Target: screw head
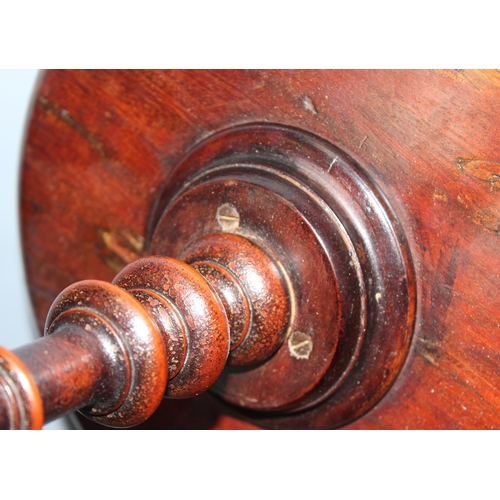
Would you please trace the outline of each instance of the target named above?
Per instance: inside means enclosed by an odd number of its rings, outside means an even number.
[[[239,213],[236,208],[229,204],[225,203],[218,207],[216,217],[218,223],[222,230],[226,232],[231,232],[235,230],[239,227],[240,219]]]
[[[298,359],[308,359],[312,351],[313,347],[313,341],[311,336],[303,332],[297,331],[291,333],[288,340],[288,345],[290,353],[292,356]]]

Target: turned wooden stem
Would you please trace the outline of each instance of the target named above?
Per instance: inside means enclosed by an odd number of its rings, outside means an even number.
[[[43,423],[75,410],[102,424],[114,427],[129,427],[143,422],[155,411],[164,396],[178,398],[192,397],[210,388],[217,381],[228,361],[234,365],[250,365],[264,361],[276,351],[283,341],[290,313],[290,302],[285,278],[276,261],[253,243],[239,236],[224,234],[214,234],[199,239],[186,248],[182,261],[160,256],[141,259],[124,268],[111,284],[99,281],[82,281],[67,288],[54,301],[47,318],[44,338],[11,352],[0,349],[0,428],[41,428]]]
[[[33,343],[15,350],[15,354],[22,362],[33,378],[34,382],[40,393],[43,407],[44,419],[49,421],[69,411],[90,405],[97,400],[109,397],[110,389],[110,384],[103,385],[104,380],[114,381],[113,366],[107,356],[100,339],[95,335],[91,335],[84,329],[68,326],[56,334],[48,336]]]

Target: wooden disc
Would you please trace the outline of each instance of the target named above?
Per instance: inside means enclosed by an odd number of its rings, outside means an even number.
[[[111,280],[124,265],[147,254],[147,245],[165,205],[161,198],[176,166],[193,147],[220,132],[249,123],[275,123],[304,130],[339,148],[360,165],[392,209],[407,240],[414,266],[417,301],[414,334],[399,374],[375,406],[350,423],[348,428],[496,428],[500,426],[500,350],[497,345],[500,326],[499,267],[500,203],[498,193],[500,138],[497,109],[500,98],[500,80],[495,72],[453,71],[50,71],[44,74],[36,93],[26,141],[21,184],[22,235],[27,277],[38,324],[41,331],[52,300],[69,284],[85,279]],[[231,410],[206,396],[202,400],[206,421],[200,415],[197,401],[164,402],[149,424],[167,428],[232,426],[222,417]],[[303,427],[329,427],[321,412],[313,412],[296,425]],[[280,422],[281,427],[294,427],[293,416]]]

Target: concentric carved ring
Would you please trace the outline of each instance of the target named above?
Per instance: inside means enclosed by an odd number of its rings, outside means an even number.
[[[251,308],[251,328],[236,349],[232,351],[229,360],[229,364],[237,366],[253,365],[266,360],[278,349],[284,340],[290,315],[289,293],[284,275],[274,260],[260,248],[246,239],[236,235],[228,234],[211,234],[193,241],[183,252],[179,258],[192,265],[200,263],[220,265],[237,278],[246,294]]]
[[[42,400],[37,387],[33,380],[31,375],[22,362],[11,352],[4,348],[0,347],[0,429],[17,429],[26,430],[30,429],[35,430],[41,429],[44,422],[44,417]]]
[[[212,261],[199,261],[192,264],[192,267],[197,270],[214,289],[223,303],[229,324],[230,336],[230,351],[237,349],[246,338],[250,330],[252,322],[252,307],[250,301],[242,285],[235,275],[221,265],[216,264]],[[228,360],[230,363],[231,354]]]
[[[76,283],[64,290],[54,302],[48,314],[45,335],[56,335],[59,330],[66,329],[73,322],[81,326],[90,333],[108,337],[108,345],[104,350],[112,358],[116,356],[122,362],[113,364],[116,371],[108,382],[121,385],[124,397],[116,409],[116,398],[111,398],[102,405],[80,411],[90,418],[105,425],[116,427],[129,427],[142,422],[152,415],[160,403],[167,381],[167,363],[165,350],[161,336],[156,326],[140,303],[132,296],[117,286],[106,282],[89,280]]]
[[[185,360],[177,375],[169,382],[165,396],[176,398],[192,397],[203,392],[213,385],[223,371],[229,352],[229,327],[222,303],[210,286],[196,270],[182,262],[164,257],[152,257],[139,260],[129,265],[115,278],[114,283],[133,294],[139,292],[157,294],[173,305],[179,312],[187,327],[187,352]]]
[[[410,343],[414,325],[416,292],[410,251],[400,224],[384,196],[359,164],[341,149],[316,136],[298,129],[272,124],[251,124],[222,131],[198,144],[171,172],[154,215],[155,225],[150,244],[150,252],[192,259],[185,251],[194,242],[218,231],[244,237],[271,254],[281,263],[290,284],[291,315],[286,340],[266,362],[243,368],[228,366],[213,389],[224,400],[246,410],[245,416],[264,426],[305,427],[310,421],[323,428],[339,427],[360,416],[374,406],[389,389],[403,365]]]

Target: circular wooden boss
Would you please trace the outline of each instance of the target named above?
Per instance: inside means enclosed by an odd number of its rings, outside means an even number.
[[[206,140],[188,154],[172,173],[162,194],[155,217],[157,222],[150,248],[150,253],[180,256],[190,243],[209,234],[223,232],[244,236],[262,248],[280,262],[289,281],[292,309],[286,340],[272,357],[258,365],[245,368],[227,367],[213,390],[224,400],[247,410],[257,423],[271,427],[284,420],[291,427],[304,425],[310,412],[321,412],[328,427],[340,425],[364,413],[380,399],[392,384],[404,361],[412,333],[414,306],[414,290],[412,266],[405,238],[393,213],[383,196],[355,162],[339,149],[312,135],[296,129],[273,125],[252,125],[225,131]]]

